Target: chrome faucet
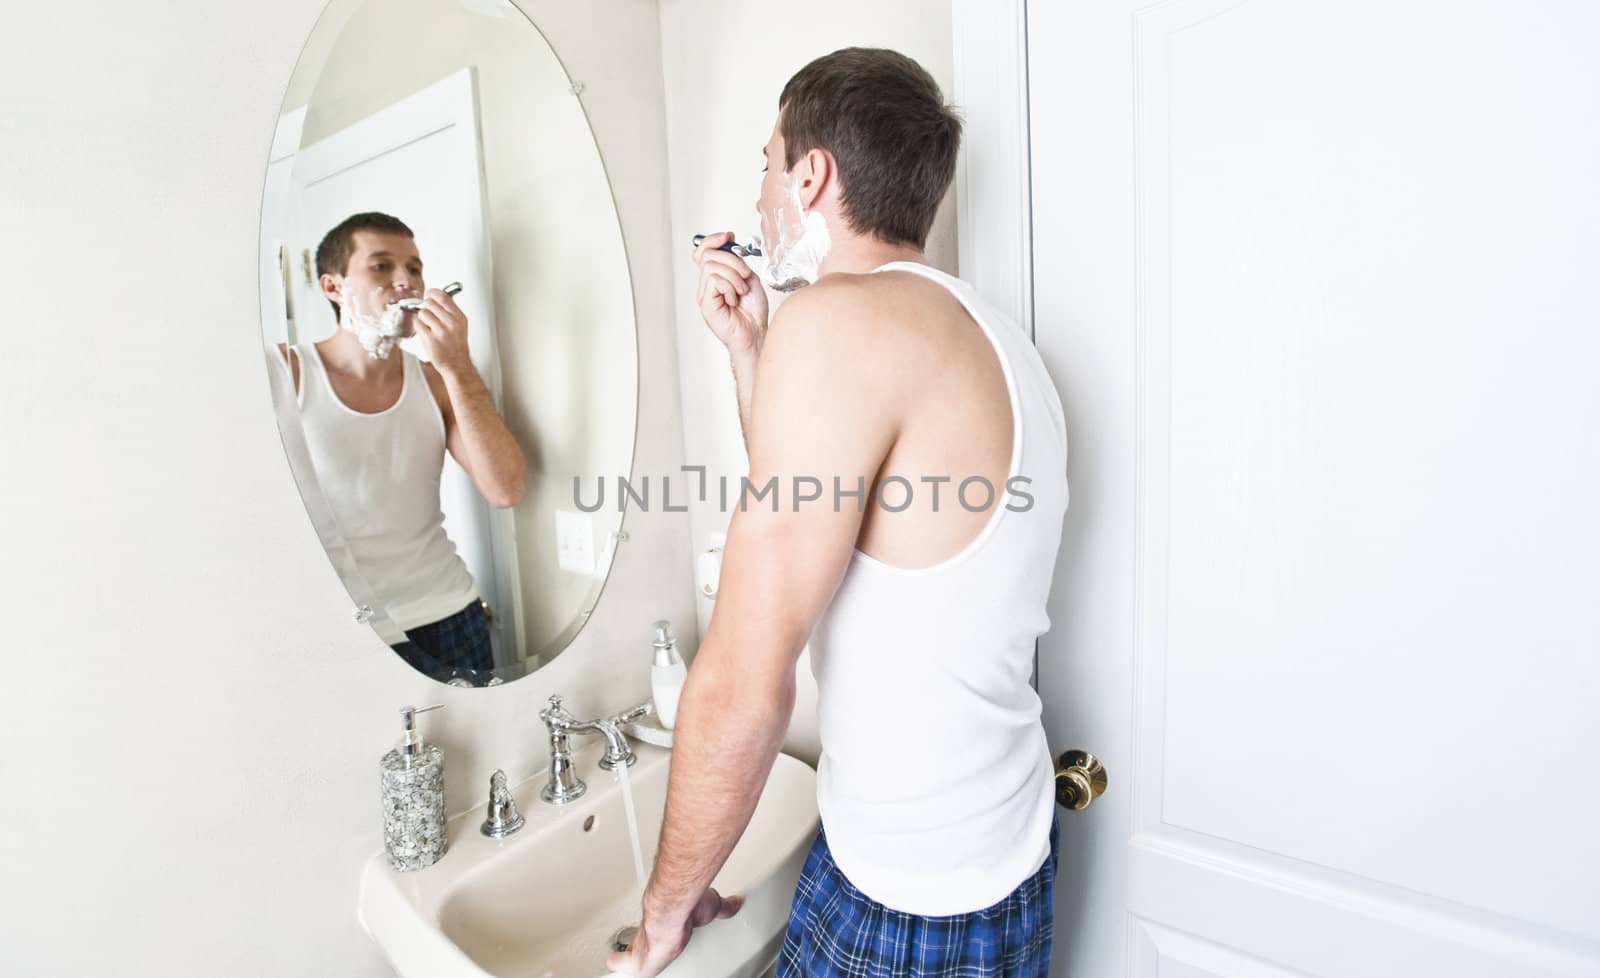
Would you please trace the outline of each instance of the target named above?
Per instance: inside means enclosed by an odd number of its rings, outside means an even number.
[[[503,839],[520,830],[525,825],[525,820],[518,810],[514,799],[507,785],[506,775],[503,770],[496,770],[490,778],[490,795],[485,820],[480,827],[481,833],[488,838]]]
[[[609,718],[580,721],[564,708],[559,695],[551,695],[547,706],[538,714],[549,731],[550,757],[550,780],[541,792],[542,800],[555,804],[565,804],[582,796],[588,786],[575,774],[569,737],[573,734],[598,733],[606,739],[606,750],[598,765],[603,770],[611,771],[620,766],[632,766],[637,759],[620,727],[625,724],[641,718],[653,712],[653,706],[647,702]]]

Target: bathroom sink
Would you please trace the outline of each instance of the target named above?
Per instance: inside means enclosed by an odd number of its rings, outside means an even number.
[[[381,851],[365,865],[360,898],[360,920],[400,975],[409,978],[599,978],[610,973],[604,964],[615,933],[638,924],[640,897],[622,787],[615,773],[600,771],[601,743],[595,742],[574,753],[577,773],[589,786],[581,798],[559,807],[540,800],[545,773],[513,786],[512,792],[527,824],[505,840],[486,839],[478,830],[485,813],[481,806],[449,821],[447,854],[434,866],[407,873],[392,871]],[[662,974],[664,978],[757,978],[778,955],[796,882],[818,824],[814,771],[802,762],[779,755],[747,830],[713,883],[720,893],[746,897],[739,914],[697,929],[685,953]],[[628,770],[646,873],[653,862],[665,802],[670,751],[634,743],[639,761]]]

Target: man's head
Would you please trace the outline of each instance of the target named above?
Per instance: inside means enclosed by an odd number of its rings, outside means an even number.
[[[341,297],[346,294],[381,298],[384,305],[409,296],[421,295],[424,288],[421,259],[411,229],[397,218],[380,212],[364,212],[348,217],[324,236],[317,249],[316,262],[321,291],[333,307],[336,318],[341,316]]]
[[[780,213],[793,202],[808,210],[833,199],[848,230],[889,243],[924,247],[941,201],[954,177],[962,123],[926,70],[906,56],[886,49],[847,48],[812,61],[788,81],[779,99],[780,114],[767,148],[768,166],[760,201],[763,240],[771,242],[785,234]]]

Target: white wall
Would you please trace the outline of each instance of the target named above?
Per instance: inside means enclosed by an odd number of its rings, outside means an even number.
[[[810,60],[845,46],[891,47],[919,61],[952,99],[953,73],[950,5],[922,0],[822,0],[809,6],[802,20],[786,6],[740,0],[660,0],[671,185],[671,263],[679,300],[675,308],[687,464],[706,465],[709,479],[725,473],[733,486],[748,471],[726,353],[704,325],[692,301],[697,278],[689,247],[693,234],[732,228],[746,241],[759,230],[754,214],[762,163],[759,150],[769,138],[776,117],[778,96],[787,80]],[[815,692],[807,655],[799,665],[800,693],[786,751],[815,764],[818,751],[814,715]],[[954,192],[942,208],[929,243],[928,256],[939,267],[956,272]],[[710,547],[712,535],[725,532],[730,514],[720,512],[714,487],[707,503],[689,502],[696,552]],[[701,631],[709,621],[711,601],[699,598]]]
[[[187,0],[164,4],[32,4],[8,13],[8,29],[28,40],[1,63],[0,256],[10,281],[0,414],[0,544],[9,669],[0,714],[0,974],[8,978],[389,975],[354,916],[359,867],[380,845],[375,764],[395,738],[399,705],[443,701],[428,730],[447,752],[452,811],[477,807],[492,768],[526,778],[546,761],[538,705],[558,689],[581,714],[613,709],[646,697],[650,621],[692,619],[688,539],[681,515],[637,514],[598,613],[571,650],[533,677],[496,690],[446,690],[402,666],[366,627],[359,625],[297,497],[273,421],[257,321],[256,228],[269,141],[294,61],[321,8],[321,0],[235,6]],[[657,8],[642,0],[530,0],[524,5],[580,79],[619,203],[639,314],[641,400],[638,467],[664,471],[681,457],[671,309]]]

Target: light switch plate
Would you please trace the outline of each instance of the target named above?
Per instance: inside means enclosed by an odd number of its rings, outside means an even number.
[[[556,514],[556,529],[558,552],[558,564],[561,569],[585,575],[593,575],[595,568],[595,558],[593,522],[590,516],[584,513],[557,509]]]

